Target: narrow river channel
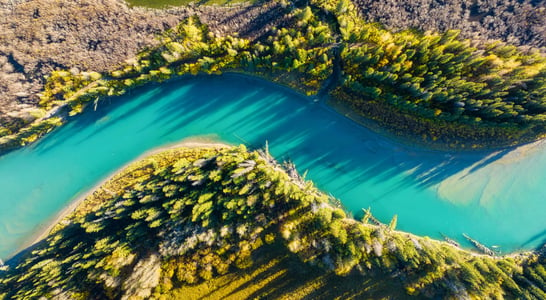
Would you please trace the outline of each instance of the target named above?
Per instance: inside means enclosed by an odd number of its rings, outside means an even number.
[[[68,204],[111,173],[148,150],[196,136],[236,144],[244,143],[252,147],[262,146],[268,141],[271,153],[280,160],[291,159],[301,173],[308,170],[307,179],[312,179],[320,189],[340,199],[344,206],[357,217],[361,216],[361,209],[371,207],[371,211],[379,220],[388,223],[394,214],[398,214],[398,229],[436,238],[442,233],[467,245],[461,235],[465,233],[485,244],[507,252],[535,247],[546,240],[546,143],[541,142],[509,150],[472,153],[451,153],[434,151],[401,145],[356,124],[322,105],[276,85],[240,76],[226,75],[211,77],[198,77],[137,89],[129,95],[101,102],[95,110],[89,110],[35,144],[0,157],[0,258],[9,257],[52,219]]]

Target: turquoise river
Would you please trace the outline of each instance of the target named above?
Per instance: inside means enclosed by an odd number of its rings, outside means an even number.
[[[357,218],[362,215],[361,209],[371,207],[372,213],[383,222],[389,222],[394,214],[398,214],[398,229],[436,238],[442,233],[468,245],[462,237],[464,233],[505,253],[521,249],[532,249],[546,240],[546,141],[507,150],[465,153],[431,151],[402,145],[360,126],[322,105],[276,85],[241,76],[225,75],[184,79],[137,89],[122,97],[105,100],[50,134],[34,145],[0,156],[0,258],[7,258],[26,244],[67,206],[117,169],[151,149],[178,142],[186,138],[196,136],[237,144],[244,143],[252,147],[260,147],[269,141],[270,151],[278,158],[294,161],[300,173],[308,170],[307,178],[313,180],[319,188],[336,196]]]

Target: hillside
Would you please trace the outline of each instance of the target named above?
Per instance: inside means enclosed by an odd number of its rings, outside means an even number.
[[[260,35],[271,26],[282,21],[282,17],[272,18],[279,11],[276,3],[254,6],[243,4],[225,6],[187,6],[165,10],[153,10],[136,7],[131,8],[122,0],[93,0],[71,1],[39,0],[11,0],[0,2],[0,93],[0,136],[16,131],[45,114],[39,108],[40,95],[48,78],[54,70],[69,70],[75,73],[83,71],[107,72],[114,70],[146,48],[157,46],[159,41],[157,37],[163,32],[174,27],[187,17],[198,15],[209,24],[211,30],[222,35],[238,34],[253,39]]]
[[[55,299],[138,299],[150,297],[168,299],[177,295],[192,296],[207,295],[219,298],[261,296],[330,298],[336,296],[363,298],[369,297],[380,298],[388,295],[413,296],[421,298],[501,298],[542,299],[546,297],[545,251],[498,257],[474,254],[445,243],[396,231],[396,223],[372,225],[373,215],[367,214],[361,222],[347,217],[336,201],[314,188],[312,182],[303,180],[290,164],[280,165],[264,150],[250,152],[241,147],[231,147],[170,149],[153,155],[131,165],[107,182],[84,200],[75,211],[58,223],[45,240],[35,245],[32,250],[9,262],[12,266],[0,275],[0,299],[28,299],[43,296]]]
[[[232,6],[186,6],[161,10],[129,8],[119,0],[108,0],[100,10],[93,2],[68,5],[47,0],[32,0],[1,6],[3,15],[18,16],[5,24],[7,29],[0,41],[0,61],[6,80],[0,83],[0,141],[0,151],[5,151],[31,143],[52,129],[66,122],[67,117],[80,113],[88,103],[123,94],[136,86],[186,75],[239,72],[268,79],[330,103],[339,110],[354,113],[367,127],[384,129],[408,142],[438,149],[477,149],[507,147],[534,141],[545,136],[546,108],[546,55],[537,47],[515,47],[525,41],[505,43],[481,38],[467,40],[468,33],[439,27],[426,32],[408,28],[389,28],[369,21],[362,2],[345,0],[271,1],[252,5],[240,4]],[[513,5],[515,11],[523,10],[527,17],[535,4],[537,14],[544,14],[543,4],[538,3]],[[517,20],[514,24],[528,24],[516,34],[526,40],[519,32],[532,30],[536,21]],[[424,10],[404,5],[400,7],[420,15]],[[492,14],[509,9],[501,5],[484,14]],[[532,37],[539,40],[542,33],[537,31]],[[103,37],[101,32],[118,32]],[[71,19],[80,14],[85,17]]]

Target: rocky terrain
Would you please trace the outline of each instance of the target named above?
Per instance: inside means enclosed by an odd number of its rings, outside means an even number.
[[[472,1],[450,0],[387,0],[383,1],[367,0],[354,0],[355,4],[359,7],[361,14],[372,21],[380,22],[390,29],[397,29],[416,28],[422,30],[444,31],[450,29],[460,29],[462,37],[483,40],[500,40],[517,45],[529,45],[539,47],[546,47],[546,1],[542,0],[494,0],[476,0]]]
[[[202,21],[209,25],[212,31],[219,34],[238,34],[251,38],[255,38],[282,20],[275,11],[281,7],[274,3],[256,6],[242,5],[224,6],[195,6],[164,10],[156,10],[141,8],[130,8],[121,0],[91,0],[69,1],[43,0],[11,0],[0,3],[0,94],[0,136],[16,130],[37,117],[35,111],[46,76],[54,69],[92,70],[100,72],[110,70],[132,57],[144,48],[155,44],[157,35],[191,15],[199,15]]]

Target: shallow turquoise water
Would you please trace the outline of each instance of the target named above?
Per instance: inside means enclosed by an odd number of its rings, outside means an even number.
[[[546,145],[540,144],[508,151],[459,154],[421,150],[400,145],[357,125],[326,108],[282,88],[256,80],[233,76],[186,79],[162,85],[135,90],[133,94],[101,103],[96,111],[90,110],[35,144],[0,158],[0,257],[5,258],[16,250],[65,206],[112,172],[148,150],[193,136],[206,136],[236,144],[243,143],[258,147],[269,141],[270,151],[279,159],[290,158],[301,172],[308,170],[307,178],[312,179],[318,187],[340,199],[345,206],[359,217],[362,208],[371,207],[374,215],[384,222],[388,222],[394,214],[398,214],[398,229],[438,238],[440,232],[459,240],[464,232],[488,245],[499,245],[504,252],[538,246],[546,237],[546,156]]]

